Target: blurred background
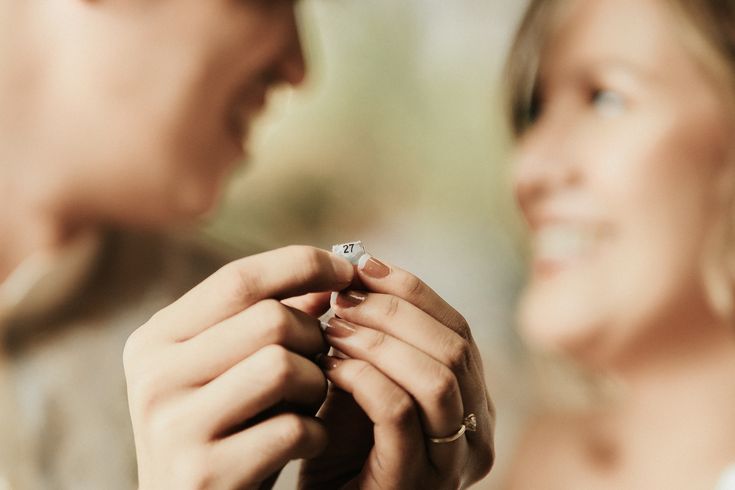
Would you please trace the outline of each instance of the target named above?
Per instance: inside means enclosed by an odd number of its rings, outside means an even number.
[[[248,164],[231,182],[226,199],[204,231],[209,237],[248,252],[298,243],[330,248],[330,244],[361,239],[373,255],[406,268],[422,278],[467,317],[484,357],[487,381],[497,403],[499,426],[497,437],[498,459],[494,473],[476,488],[497,488],[528,405],[525,359],[514,331],[514,307],[523,276],[523,237],[509,188],[510,142],[503,115],[501,78],[504,59],[525,2],[517,0],[308,0],[301,5],[302,33],[310,69],[306,84],[298,90],[277,93],[255,131]],[[277,488],[292,488],[294,467],[289,467]]]

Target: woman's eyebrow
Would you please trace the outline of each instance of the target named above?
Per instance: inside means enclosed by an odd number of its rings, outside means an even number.
[[[634,81],[645,81],[655,79],[654,75],[644,67],[637,63],[618,58],[606,58],[594,62],[590,65],[593,69],[603,72],[612,72],[629,77]]]

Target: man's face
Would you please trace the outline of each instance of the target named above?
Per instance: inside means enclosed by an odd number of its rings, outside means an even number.
[[[66,2],[37,2],[28,50],[40,60],[34,124],[32,134],[38,138],[38,159],[54,160],[63,178],[73,178],[80,188],[80,199],[116,221],[159,223],[198,215],[214,205],[224,178],[243,155],[243,146],[251,119],[263,108],[269,89],[281,82],[299,84],[305,71],[292,0],[70,0]]]

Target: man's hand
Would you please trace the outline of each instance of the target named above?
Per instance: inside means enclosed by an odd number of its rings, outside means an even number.
[[[326,381],[322,372],[311,360],[326,348],[318,320],[280,300],[296,297],[290,304],[306,303],[310,293],[343,289],[353,281],[354,269],[350,263],[325,251],[306,247],[290,247],[242,259],[225,266],[174,303],[159,312],[131,335],[125,347],[124,360],[139,469],[140,490],[215,488],[219,489],[256,488],[275,474],[290,460],[317,456],[324,448],[328,439],[324,427],[312,416],[323,402],[326,391]]]

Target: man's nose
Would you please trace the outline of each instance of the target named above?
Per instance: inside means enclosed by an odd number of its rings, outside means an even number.
[[[306,63],[304,56],[302,43],[298,28],[295,12],[292,13],[288,30],[288,39],[284,46],[278,66],[278,81],[294,86],[300,85],[305,79],[307,70]]]

